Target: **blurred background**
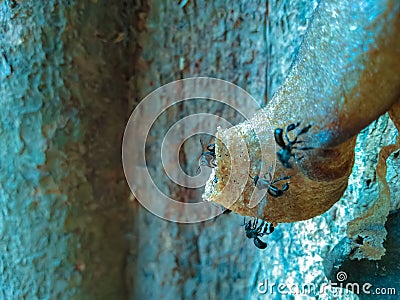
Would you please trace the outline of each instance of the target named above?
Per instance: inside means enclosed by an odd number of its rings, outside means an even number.
[[[286,77],[318,1],[293,0],[277,1],[213,1],[185,0],[179,1],[47,0],[2,0],[0,4],[0,143],[0,299],[222,299],[296,299],[301,296],[279,294],[263,295],[257,289],[261,282],[293,284],[322,284],[325,280],[322,263],[324,257],[345,234],[345,227],[355,210],[354,205],[368,182],[368,193],[363,193],[364,199],[377,197],[373,172],[379,147],[393,141],[397,133],[386,114],[361,133],[358,140],[357,165],[343,199],[324,215],[297,224],[280,224],[269,238],[267,250],[259,250],[244,236],[243,217],[233,213],[221,215],[211,220],[195,224],[179,224],[160,219],[143,208],[130,192],[122,170],[121,145],[125,126],[132,111],[145,96],[157,88],[172,81],[195,76],[207,76],[227,80],[248,91],[263,107]],[[152,128],[146,146],[147,168],[161,191],[183,202],[201,202],[202,189],[183,189],[170,180],[160,166],[158,157],[165,130],[180,118],[195,113],[206,112],[218,115],[237,123],[242,119],[226,107],[198,100],[189,105],[177,104],[161,114]],[[186,141],[179,154],[181,166],[190,175],[194,175],[201,150],[198,135]],[[392,187],[396,188],[399,179],[392,179]],[[388,179],[397,176],[392,169]],[[361,182],[360,176],[371,180]]]

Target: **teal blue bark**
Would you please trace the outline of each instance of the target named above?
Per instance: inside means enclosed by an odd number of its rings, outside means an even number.
[[[127,7],[122,3],[103,1],[0,1],[0,106],[0,299],[116,299],[124,297],[128,292],[124,282],[124,258],[128,248],[126,237],[129,230],[128,221],[131,217],[127,186],[125,185],[120,160],[120,137],[126,121],[128,64],[126,41],[114,42],[115,38],[124,28],[117,16],[122,15]]]
[[[60,68],[64,61],[62,34],[67,21],[59,8],[54,11],[54,0],[42,5],[27,2],[22,6],[10,7],[10,2],[4,1],[0,3],[1,36],[0,93],[1,110],[0,119],[0,183],[0,209],[1,213],[0,226],[0,271],[2,275],[0,279],[0,299],[47,299],[59,296],[70,297],[75,290],[67,288],[74,269],[72,263],[66,260],[69,236],[64,234],[63,228],[67,210],[61,208],[67,197],[59,188],[59,183],[65,175],[62,170],[50,165],[62,163],[64,144],[74,139],[73,134],[65,134],[60,140],[60,131],[65,121],[61,119],[63,109],[59,95],[62,89],[62,76]],[[79,130],[79,123],[73,114],[70,121],[74,124],[74,130]],[[52,151],[52,158],[48,159],[47,151]]]

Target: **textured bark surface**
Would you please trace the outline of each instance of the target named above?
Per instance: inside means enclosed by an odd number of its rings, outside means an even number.
[[[136,50],[135,63],[135,77],[131,80],[134,101],[140,100],[155,88],[175,80],[195,76],[207,76],[220,78],[234,83],[247,90],[262,104],[266,96],[266,34],[264,25],[266,21],[266,5],[255,1],[228,3],[218,2],[190,1],[185,5],[169,2],[153,1],[147,4],[137,4],[135,10],[140,17],[134,24]],[[137,234],[134,243],[138,244],[137,252],[131,255],[132,265],[127,267],[131,272],[130,281],[135,288],[131,298],[172,299],[177,297],[188,298],[218,299],[223,295],[229,297],[244,297],[248,292],[248,280],[255,275],[253,271],[257,251],[251,241],[247,242],[240,225],[243,221],[241,217],[234,215],[224,215],[204,223],[186,225],[166,222],[140,208],[136,214]],[[188,190],[175,185],[160,169],[162,168],[159,151],[162,140],[169,126],[184,116],[202,112],[210,113],[224,117],[235,124],[242,119],[226,107],[205,101],[199,101],[186,105],[175,105],[162,114],[150,134],[151,138],[148,147],[148,166],[150,173],[160,190],[175,199],[185,202],[201,202],[202,189]],[[180,157],[186,173],[194,175],[201,150],[198,136],[186,141]]]
[[[128,250],[127,236],[129,220],[133,215],[129,214],[128,191],[120,162],[120,142],[127,117],[128,79],[129,67],[126,28],[120,17],[127,18],[125,2],[95,1],[0,1],[1,41],[0,66],[1,138],[0,239],[0,298],[5,299],[123,299],[128,293],[124,273],[125,257]]]
[[[331,252],[324,263],[327,278],[333,282],[340,284],[337,278],[337,272],[346,272],[347,279],[341,283],[345,288],[348,283],[359,283],[359,299],[375,299],[380,296],[377,294],[380,293],[382,298],[387,299],[399,299],[400,273],[400,265],[399,261],[400,255],[399,249],[400,239],[399,224],[400,226],[400,213],[396,211],[389,215],[385,226],[388,232],[384,245],[388,253],[379,261],[371,261],[366,259],[358,260],[352,260],[349,256],[351,253],[351,241],[346,238],[339,243]],[[361,245],[368,242],[360,236],[357,242]],[[350,290],[357,291],[354,286],[349,285],[346,287]]]
[[[173,80],[193,76],[213,76],[233,82],[245,89],[263,104],[281,84],[287,74],[317,1],[269,1],[261,4],[257,1],[226,2],[184,1],[177,2],[147,1],[10,1],[2,0],[0,4],[0,100],[2,111],[0,115],[0,273],[0,299],[68,298],[74,299],[203,298],[265,299],[269,296],[257,293],[258,283],[266,279],[271,283],[324,283],[322,261],[332,247],[345,236],[346,223],[362,210],[367,209],[369,201],[377,198],[378,188],[374,172],[379,148],[393,142],[397,132],[386,114],[360,133],[356,146],[356,161],[346,194],[333,208],[323,215],[307,221],[280,225],[270,237],[267,250],[260,251],[244,235],[241,215],[230,214],[199,224],[184,225],[164,221],[147,212],[130,196],[122,171],[120,145],[125,122],[137,102],[154,89]],[[200,111],[218,114],[239,122],[235,114],[220,107],[198,102],[190,107],[177,106],[161,115],[148,143],[149,169],[160,190],[183,201],[200,201],[202,190],[184,190],[172,184],[159,167],[157,150],[166,128],[178,117]],[[180,157],[186,171],[191,174],[197,167],[199,145],[197,137],[186,142]],[[395,152],[388,160],[388,178],[393,208],[398,206],[399,160]],[[288,298],[275,293],[274,299]]]

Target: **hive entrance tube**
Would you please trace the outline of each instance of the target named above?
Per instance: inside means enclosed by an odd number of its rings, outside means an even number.
[[[219,182],[212,188],[207,188],[204,197],[222,205],[240,214],[259,218],[272,223],[291,222],[309,219],[325,212],[341,198],[347,186],[347,182],[354,163],[354,148],[357,134],[369,124],[394,107],[399,100],[400,82],[400,38],[400,20],[398,16],[400,9],[400,1],[378,1],[372,2],[324,1],[319,4],[287,79],[263,109],[256,113],[252,119],[229,129],[218,131],[216,137],[229,146],[225,148],[217,141],[217,166],[214,172]],[[260,165],[267,170],[276,157],[262,157],[261,152],[255,143],[254,130],[259,130],[258,138],[271,147],[276,146],[273,134],[263,134],[300,122],[302,127],[312,125],[309,131],[301,137],[302,146],[315,148],[298,154],[304,158],[300,160],[291,160],[293,168],[287,168],[277,160],[273,180],[282,176],[290,176],[290,188],[279,197],[274,197],[268,194],[255,207],[251,197],[255,185],[249,176],[261,175],[259,169]],[[239,181],[241,186],[247,178],[243,188],[234,188],[228,178]],[[248,151],[248,158],[241,158],[245,147]],[[228,149],[236,150],[233,155]]]

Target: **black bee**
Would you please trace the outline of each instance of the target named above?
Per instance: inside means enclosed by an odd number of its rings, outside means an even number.
[[[210,143],[212,144],[208,144],[206,148],[207,151],[203,151],[200,156],[199,159],[199,166],[196,172],[198,173],[202,165],[203,166],[207,166],[211,168],[215,168],[217,166],[215,162],[216,155],[215,152],[215,143]],[[201,139],[200,141],[202,148],[203,149],[204,149],[204,145]]]
[[[281,128],[276,128],[274,132],[274,137],[276,142],[281,148],[277,153],[277,157],[286,168],[293,168],[289,161],[292,156],[295,160],[296,158],[295,153],[291,153],[294,149],[299,150],[309,150],[315,148],[309,147],[298,147],[294,145],[303,142],[297,140],[299,136],[308,132],[312,125],[309,125],[300,130],[294,140],[290,140],[288,136],[288,132],[289,132],[300,126],[300,121],[296,124],[291,124],[286,127],[285,138],[287,142],[286,144],[283,138],[283,134],[284,130]],[[297,159],[301,159],[301,157]]]
[[[266,221],[261,220],[261,224],[259,226],[259,219],[254,220],[250,220],[246,223],[245,219],[244,218],[244,223],[246,236],[247,238],[252,239],[256,247],[260,249],[264,249],[267,247],[267,243],[263,242],[259,237],[261,237],[266,234],[270,234],[274,231],[274,227],[272,223],[264,222]]]
[[[256,187],[261,190],[267,188],[268,188],[267,192],[272,196],[275,197],[279,197],[283,195],[283,193],[289,189],[289,183],[287,182],[283,185],[282,189],[280,189],[274,185],[276,183],[280,181],[287,180],[291,178],[290,176],[284,176],[280,178],[273,180],[272,179],[272,169],[273,167],[271,166],[268,173],[264,174],[263,178],[258,176],[260,175],[256,175],[254,178],[249,175],[253,180]]]

